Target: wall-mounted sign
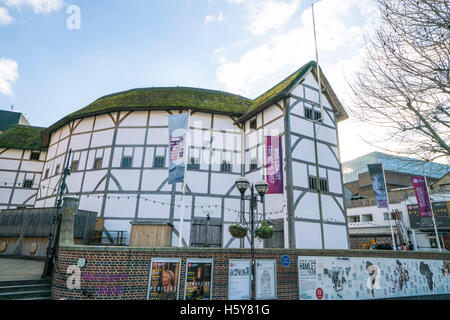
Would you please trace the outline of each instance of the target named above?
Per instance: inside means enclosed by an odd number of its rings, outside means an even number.
[[[229,268],[228,299],[231,300],[249,300],[251,293],[251,280],[250,278],[251,274],[250,259],[230,259],[229,262]]]
[[[185,300],[211,300],[212,296],[212,281],[213,261],[210,259],[187,259],[186,275],[185,288]]]
[[[266,299],[264,300],[276,299],[277,295],[276,282],[276,260],[256,260],[255,281],[255,295],[256,299]]]
[[[281,259],[282,265],[285,267],[289,267],[291,262],[290,257],[287,255],[283,255]]]
[[[178,291],[180,275],[180,259],[152,259],[151,261],[149,285],[147,297],[148,300],[176,300],[178,297]]]

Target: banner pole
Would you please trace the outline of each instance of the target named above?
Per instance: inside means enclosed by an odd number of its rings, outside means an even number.
[[[435,219],[434,215],[433,206],[431,200],[430,194],[427,181],[426,176],[424,176],[425,183],[427,192],[429,199],[430,206],[432,214],[432,219],[434,227],[435,235],[436,235],[436,239],[439,251],[440,252],[442,252],[442,247],[441,249],[440,241],[438,233]]]
[[[186,141],[185,147],[184,158],[184,173],[182,187],[182,196],[181,203],[180,222],[179,232],[178,243],[178,247],[183,247],[182,243],[183,235],[184,216],[185,214],[185,201],[186,183],[186,179],[187,163],[189,150],[188,139],[186,139],[186,138],[189,134],[190,115],[188,118],[187,129],[187,131],[185,136],[185,143]]]
[[[390,219],[394,216],[391,213],[389,201],[389,196],[387,187],[387,183],[386,179],[385,172],[383,165],[383,163],[381,163],[382,170],[385,187],[387,203],[388,209],[389,219],[391,234],[393,245],[393,250],[397,251],[395,237],[392,224],[392,219]]]

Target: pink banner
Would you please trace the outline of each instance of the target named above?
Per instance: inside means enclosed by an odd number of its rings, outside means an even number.
[[[282,136],[265,136],[266,148],[266,178],[269,188],[266,194],[283,194],[283,170],[282,147]]]
[[[431,217],[432,215],[431,203],[430,202],[426,183],[425,178],[424,176],[416,176],[418,177],[413,177],[411,178],[412,184],[414,188],[417,200],[417,202],[421,218],[422,217]]]

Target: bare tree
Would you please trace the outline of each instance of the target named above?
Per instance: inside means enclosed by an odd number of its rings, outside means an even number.
[[[362,69],[357,72],[355,82],[349,85],[354,93],[352,113],[357,119],[386,128],[387,135],[383,137],[391,142],[386,150],[397,153],[421,158],[430,161],[444,157],[448,162],[450,153],[450,0],[374,0],[380,9],[379,24],[374,37],[368,43]]]

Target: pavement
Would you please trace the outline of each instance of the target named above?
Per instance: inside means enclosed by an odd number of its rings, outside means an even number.
[[[44,261],[41,261],[22,259],[6,258],[0,257],[0,281],[25,280],[31,280],[40,279],[44,266]]]

